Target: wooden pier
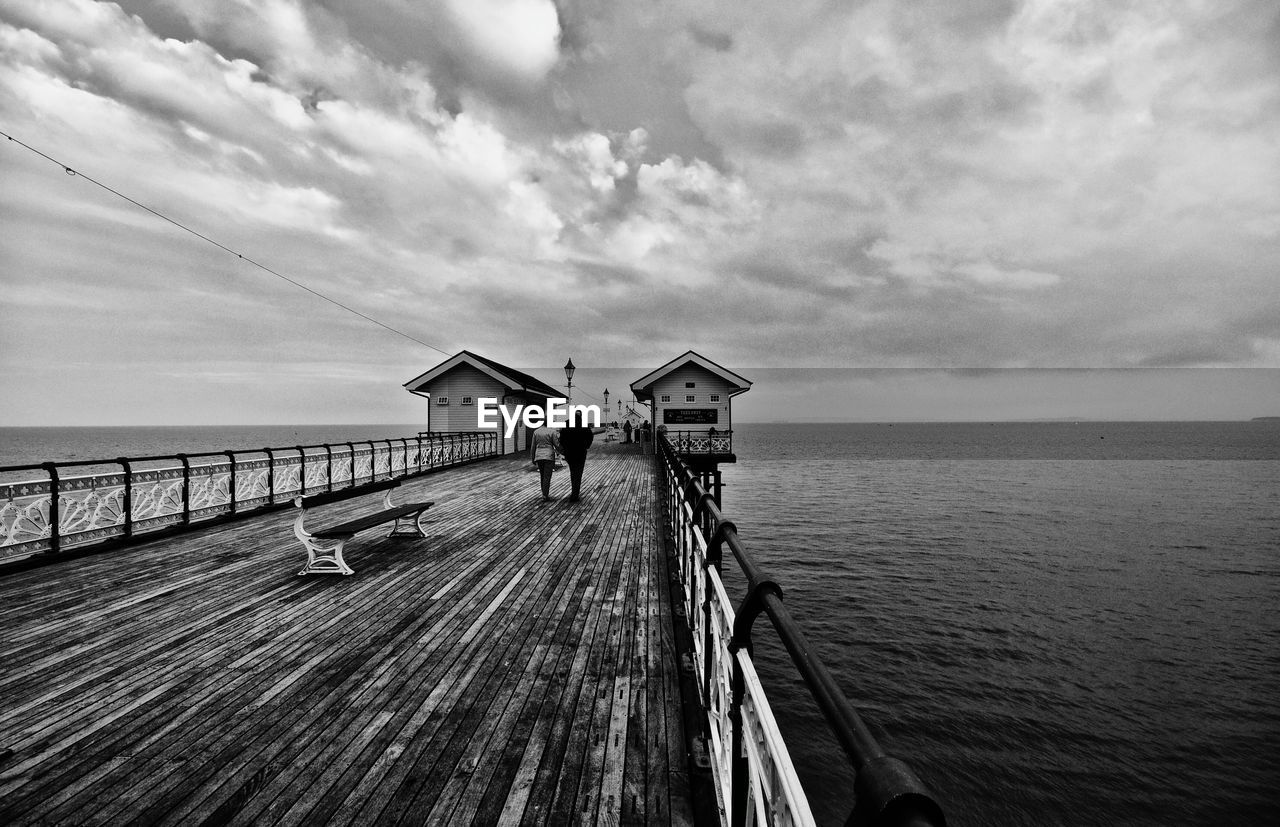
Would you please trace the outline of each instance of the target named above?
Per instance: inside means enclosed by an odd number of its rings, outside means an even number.
[[[582,502],[569,503],[567,470],[555,475],[552,503],[542,503],[536,476],[523,456],[491,460],[406,481],[398,498],[436,501],[425,521],[426,539],[386,539],[376,530],[360,535],[346,547],[355,576],[296,576],[306,556],[292,532],[292,508],[0,577],[0,823],[25,824],[446,824],[691,823],[691,810],[667,560],[656,515],[653,461],[624,445],[594,447],[588,461]],[[325,507],[324,517],[355,516],[377,505],[374,496]]]

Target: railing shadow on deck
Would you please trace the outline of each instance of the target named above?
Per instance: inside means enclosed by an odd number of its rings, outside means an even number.
[[[808,642],[783,601],[781,587],[767,576],[744,549],[734,524],[725,518],[713,497],[667,439],[658,438],[658,459],[666,501],[666,524],[677,553],[688,621],[693,636],[695,669],[708,727],[712,768],[727,824],[814,824],[813,817],[752,661],[752,626],[761,613],[769,618],[805,685],[852,766],[856,781],[848,796],[851,803],[850,827],[943,827],[946,817],[923,783],[904,762],[886,754]],[[746,596],[735,610],[719,577],[727,547],[747,580]]]
[[[0,467],[0,572],[90,551],[291,505],[293,497],[356,487],[390,479],[403,479],[499,455],[503,449],[496,430],[458,433],[422,432],[416,436],[315,445],[8,466]]]

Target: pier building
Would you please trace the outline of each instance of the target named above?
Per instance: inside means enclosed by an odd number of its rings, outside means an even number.
[[[528,374],[474,353],[463,350],[404,384],[407,391],[428,399],[428,430],[437,433],[459,433],[476,431],[479,399],[494,398],[512,408],[518,405],[545,408],[547,399],[564,396],[563,392]],[[503,454],[528,448],[529,429],[520,423],[513,435],[502,442]]]
[[[635,399],[650,406],[650,420],[659,431],[665,434],[676,454],[703,478],[703,482],[719,504],[722,494],[721,476],[718,467],[721,463],[735,463],[737,458],[733,450],[732,398],[751,389],[750,381],[690,349],[630,384]]]

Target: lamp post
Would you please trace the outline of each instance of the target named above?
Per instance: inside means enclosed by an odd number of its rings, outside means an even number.
[[[564,369],[567,381],[568,393],[566,400],[566,404],[570,404],[572,397],[572,379],[576,369],[571,358],[566,363]]]
[[[605,427],[608,427],[609,419],[609,409],[608,402],[610,393],[607,387],[603,392],[604,403],[603,410],[603,418]]]

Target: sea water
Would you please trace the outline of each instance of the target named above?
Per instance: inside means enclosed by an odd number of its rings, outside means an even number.
[[[783,588],[789,609],[888,752],[906,760],[927,783],[955,825],[1130,825],[1280,823],[1280,791],[1280,423],[1082,423],[742,426],[733,432],[738,464],[724,467],[724,508],[750,553]],[[851,778],[819,715],[763,619],[757,621],[756,654],[766,689],[821,822],[840,824],[849,813]]]

